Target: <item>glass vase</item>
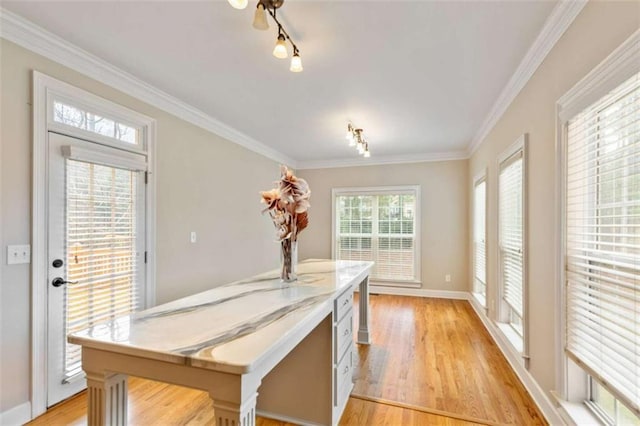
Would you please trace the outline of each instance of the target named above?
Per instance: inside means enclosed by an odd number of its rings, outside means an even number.
[[[297,264],[298,260],[297,249],[297,241],[293,241],[289,238],[281,241],[281,281],[288,283],[293,282],[297,280]]]

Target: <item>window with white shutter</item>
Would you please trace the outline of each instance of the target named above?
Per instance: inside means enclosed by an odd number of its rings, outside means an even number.
[[[566,353],[598,383],[591,386],[597,390],[591,397],[591,402],[600,405],[603,412],[611,414],[608,420],[613,424],[626,424],[629,418],[640,415],[640,73],[638,73],[569,120],[566,126],[565,273],[566,297]],[[640,423],[636,417],[633,424]]]
[[[523,135],[502,157],[499,164],[498,201],[498,218],[499,278],[501,299],[500,308],[500,322],[509,326],[503,330],[511,342],[526,360],[526,329],[525,312],[526,308],[525,297],[526,293],[525,252],[525,161],[526,135]]]
[[[474,292],[483,305],[486,306],[486,181],[484,177],[477,181],[474,187],[474,201],[473,224],[473,261],[474,283]]]
[[[419,187],[410,187],[347,189],[334,189],[334,258],[341,260],[370,260],[376,262],[371,275],[372,280],[400,283],[419,283],[419,241],[417,227],[419,220],[418,208]]]

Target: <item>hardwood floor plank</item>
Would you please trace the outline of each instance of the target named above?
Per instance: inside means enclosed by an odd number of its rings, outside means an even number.
[[[354,394],[398,402],[482,420],[493,424],[542,425],[546,422],[467,301],[382,295],[371,295],[370,300],[371,329],[373,345],[369,346],[360,345],[357,349],[358,360],[356,364]]]
[[[457,414],[413,405],[399,402],[359,395],[352,393],[350,398],[370,402],[377,404],[381,404],[402,409],[419,412],[447,418],[459,420],[468,424],[475,424],[489,426],[499,426],[499,424],[476,418],[473,418]]]
[[[544,419],[472,309],[467,301],[391,296],[371,296],[370,303],[372,346],[358,345],[356,353],[358,359],[354,376],[355,387],[341,420],[340,425],[507,425],[544,425]],[[129,378],[129,424],[134,425],[215,425],[212,403],[206,392],[135,378]],[[34,426],[47,425],[86,425],[86,393],[84,392],[51,409],[29,424]],[[258,417],[256,424],[260,426],[282,426],[286,423]]]

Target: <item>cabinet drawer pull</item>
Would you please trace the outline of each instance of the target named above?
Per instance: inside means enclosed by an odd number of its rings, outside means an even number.
[[[343,307],[347,305],[349,302],[349,298],[348,298],[346,299],[345,299],[342,305]]]
[[[345,330],[343,334],[343,336],[345,336],[349,335],[350,331],[350,329],[349,328],[345,329]]]
[[[349,366],[347,365],[346,365],[343,372],[343,375],[347,374],[349,370]]]

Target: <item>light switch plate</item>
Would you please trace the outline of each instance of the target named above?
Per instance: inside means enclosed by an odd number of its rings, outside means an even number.
[[[30,245],[8,245],[7,248],[7,264],[29,264],[31,256],[31,250]]]

